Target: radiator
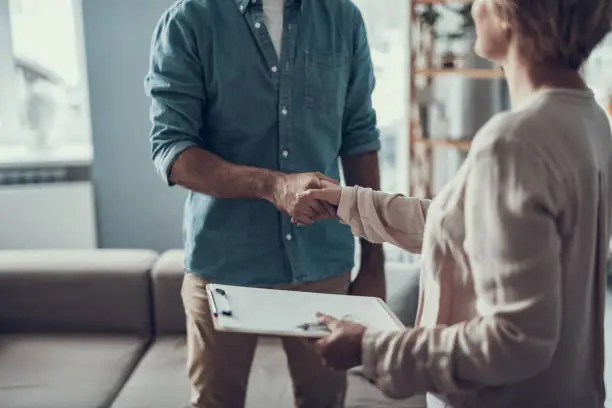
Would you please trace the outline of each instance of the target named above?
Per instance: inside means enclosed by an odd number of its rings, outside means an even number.
[[[84,168],[55,168],[49,168],[0,170],[0,249],[80,249],[97,248],[97,243],[93,189],[89,176],[89,170]]]

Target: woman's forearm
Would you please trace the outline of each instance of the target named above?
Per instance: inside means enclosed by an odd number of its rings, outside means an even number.
[[[398,194],[389,194],[362,187],[343,187],[338,210],[338,215],[341,221],[350,226],[353,234],[374,243],[388,242],[413,253],[420,253],[421,249],[427,212],[431,201],[415,198],[408,198]]]

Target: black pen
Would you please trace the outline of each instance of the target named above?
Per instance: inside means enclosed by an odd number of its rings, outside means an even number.
[[[230,308],[229,307],[229,300],[227,296],[227,294],[223,289],[219,288],[215,288],[215,292],[224,297],[225,297],[228,307],[227,309],[221,311],[221,314],[225,316],[232,316],[232,312]],[[214,297],[214,295],[211,296],[213,314],[216,318],[219,314]]]
[[[326,332],[330,332],[329,328],[325,324],[317,322],[315,323],[304,323],[297,326],[297,328],[301,329],[305,331],[312,330],[321,330]]]

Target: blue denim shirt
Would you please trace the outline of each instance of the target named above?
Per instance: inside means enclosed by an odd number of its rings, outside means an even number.
[[[377,151],[380,144],[371,97],[374,85],[373,69],[363,20],[357,7],[348,0],[287,0],[284,16],[284,31],[280,61],[265,27],[261,0],[181,0],[163,15],[154,32],[149,71],[144,84],[151,99],[151,139],[153,160],[160,175],[167,183],[172,164],[185,149],[198,145],[232,163],[277,170],[287,173],[319,171],[339,180],[339,157]],[[243,285],[273,285],[321,280],[345,273],[354,266],[354,240],[348,228],[335,220],[327,220],[308,227],[296,227],[269,202],[261,200],[221,199],[190,191],[185,205],[184,232],[187,270],[214,282]]]

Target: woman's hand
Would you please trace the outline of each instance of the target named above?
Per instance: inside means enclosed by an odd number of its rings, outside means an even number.
[[[322,180],[320,189],[310,189],[297,194],[297,201],[295,205],[295,214],[298,214],[292,218],[293,222],[299,225],[309,225],[319,220],[333,218],[337,218],[337,207],[339,203],[341,195],[341,188],[339,185]]]
[[[345,371],[358,366],[362,364],[362,343],[366,328],[359,324],[347,321],[338,320],[328,315],[318,314],[320,321],[328,327],[332,333],[316,342],[316,349],[321,356],[326,366],[333,370],[341,371]]]

